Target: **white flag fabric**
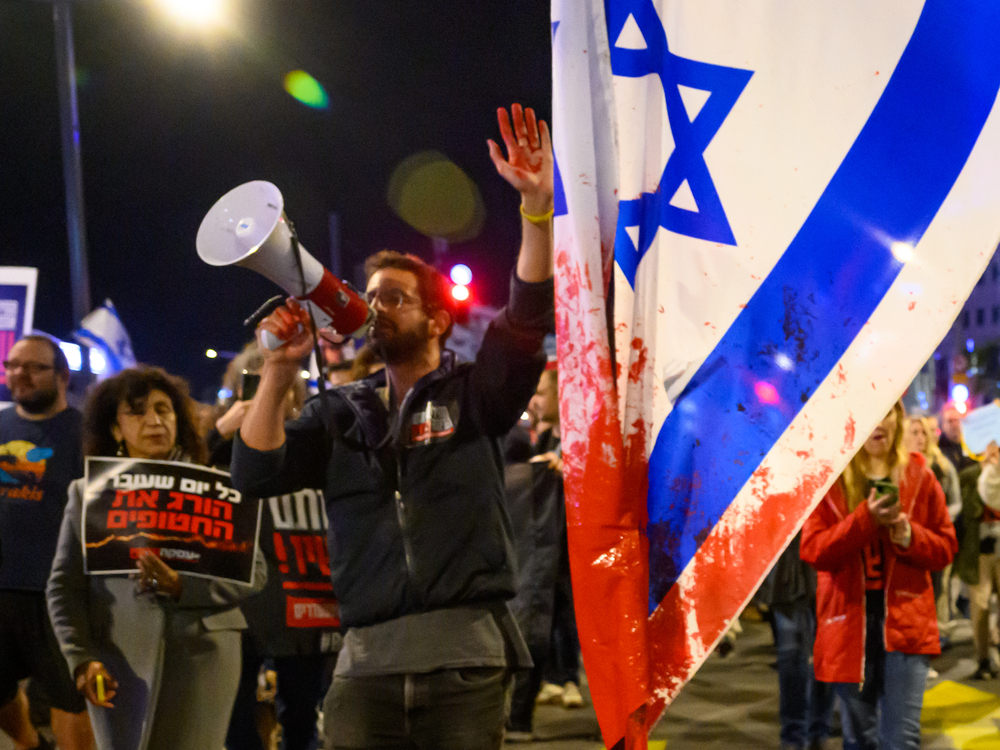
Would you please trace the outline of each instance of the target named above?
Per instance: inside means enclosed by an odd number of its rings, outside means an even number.
[[[587,675],[617,627],[635,636],[599,676],[594,698],[607,745],[639,746],[638,722],[649,728],[712,649],[806,517],[945,335],[1000,239],[1000,125],[995,106],[1000,80],[1000,4],[975,0],[820,0],[806,4],[787,0],[607,0],[603,3],[553,0],[554,143],[565,199],[555,221],[562,417],[574,583]],[[613,298],[614,357],[601,339],[609,298]],[[600,283],[613,246],[611,294]],[[641,605],[634,600],[636,579],[645,593]],[[606,622],[616,606],[625,623]]]
[[[86,316],[81,322],[80,326],[73,334],[74,338],[83,345],[101,350],[108,362],[108,371],[104,374],[111,374],[137,365],[129,336],[111,300],[107,298],[104,303]]]

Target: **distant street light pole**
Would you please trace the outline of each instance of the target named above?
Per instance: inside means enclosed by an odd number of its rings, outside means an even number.
[[[75,61],[72,26],[71,3],[67,0],[54,0],[53,7],[63,163],[71,281],[71,294],[74,326],[78,327],[83,319],[91,310],[80,142],[80,132],[77,97]],[[84,351],[84,367],[87,368],[87,357]]]

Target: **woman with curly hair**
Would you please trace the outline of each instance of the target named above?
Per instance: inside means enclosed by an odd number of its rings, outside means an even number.
[[[920,747],[920,716],[930,657],[940,653],[938,626],[930,571],[943,569],[957,552],[957,542],[942,490],[921,453],[908,453],[903,445],[904,412],[898,401],[877,427],[806,522],[802,531],[800,556],[817,570],[817,631],[814,652],[815,678],[833,684],[841,700],[845,750],[893,750]]]
[[[57,638],[81,693],[86,697],[97,744],[102,750],[199,750],[222,747],[240,673],[240,632],[247,624],[236,602],[263,587],[267,568],[259,558],[253,587],[179,574],[154,554],[139,558],[136,573],[129,575],[85,575],[81,538],[82,500],[85,486],[82,478],[71,485],[47,592],[49,611]],[[158,368],[139,366],[104,381],[91,392],[84,411],[84,451],[86,455],[204,463],[206,452],[198,433],[186,383]],[[101,697],[98,682],[102,680],[106,691]]]

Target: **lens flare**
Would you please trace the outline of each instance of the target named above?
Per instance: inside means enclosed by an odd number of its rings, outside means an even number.
[[[328,95],[320,83],[309,74],[301,70],[296,70],[288,73],[284,79],[284,88],[290,95],[301,103],[315,109],[328,109],[330,104]]]
[[[452,288],[452,295],[456,300],[461,301],[465,301],[469,298],[470,294],[469,289],[465,286],[461,285],[457,285]]]
[[[769,404],[775,404],[779,402],[780,398],[775,386],[768,382],[764,381],[758,381],[754,387],[755,394],[762,403]]]

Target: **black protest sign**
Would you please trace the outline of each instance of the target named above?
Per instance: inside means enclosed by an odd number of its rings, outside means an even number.
[[[83,517],[83,538],[86,573],[93,574],[135,572],[137,558],[147,552],[155,554],[179,573],[222,579],[249,584],[253,579],[254,553],[260,524],[260,501],[244,500],[232,486],[228,473],[186,463],[125,458],[103,458],[87,457]]]
[[[261,543],[266,555],[276,562],[280,579],[287,627],[329,629],[339,627],[339,613],[332,586],[326,540],[327,523],[322,491],[317,489],[304,489],[296,492],[268,498],[264,502],[264,513],[268,521],[264,526],[271,532]]]

